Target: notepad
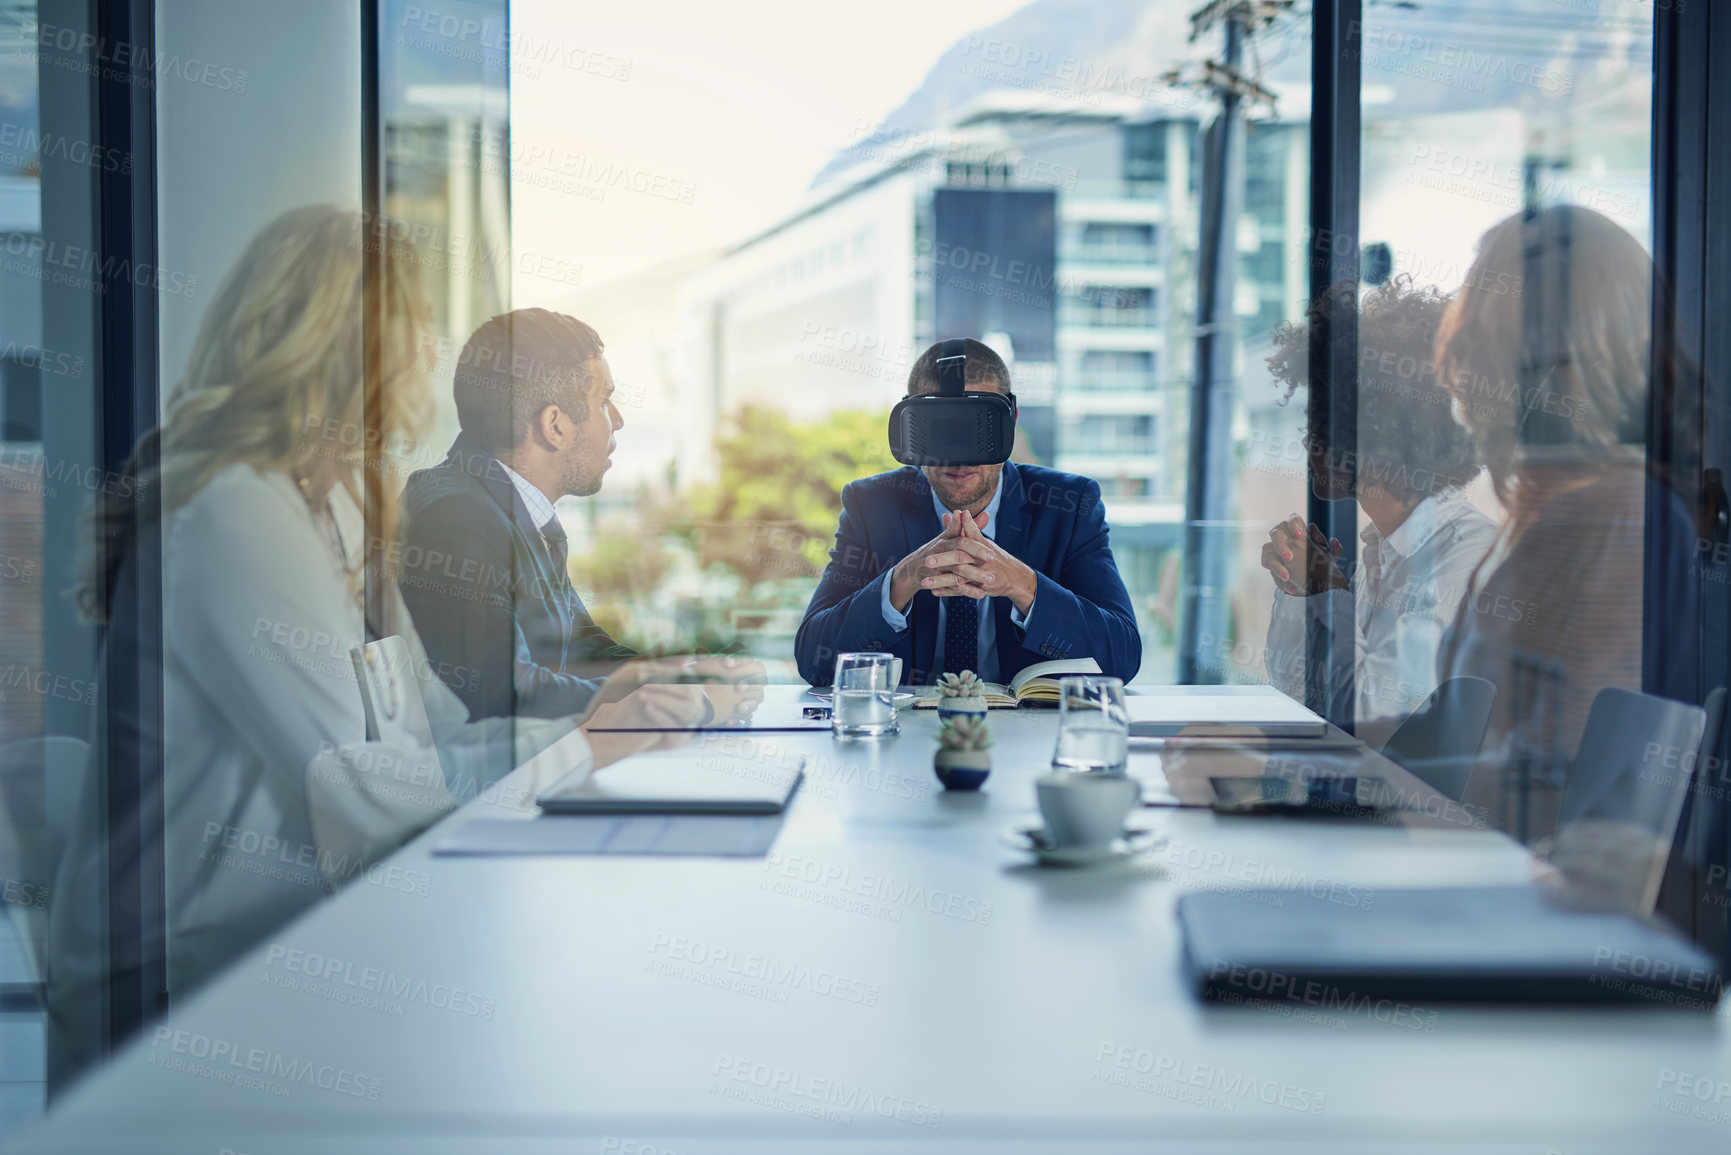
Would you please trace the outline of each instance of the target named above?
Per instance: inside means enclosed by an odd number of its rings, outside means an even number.
[[[1327,895],[1289,889],[1194,892],[1179,897],[1176,911],[1183,938],[1183,963],[1193,988],[1207,1000],[1244,1003],[1280,996],[1277,992],[1314,991],[1350,1006],[1380,999],[1421,1005],[1434,1002],[1515,1003],[1627,1003],[1710,1011],[1719,999],[1721,984],[1717,961],[1685,940],[1626,914],[1572,906],[1538,887],[1396,890],[1360,891],[1356,901],[1348,888],[1337,886]]]
[[[1126,703],[1131,719],[1131,737],[1167,738],[1183,734],[1215,738],[1321,738],[1328,734],[1328,724],[1301,704],[1276,691],[1243,687],[1188,687],[1148,688],[1127,697]]]
[[[1025,667],[1007,684],[983,683],[983,698],[990,709],[1028,706],[1052,708],[1058,705],[1060,679],[1065,676],[1102,673],[1096,660],[1091,657],[1044,662]],[[941,697],[934,693],[914,700],[915,709],[935,709],[940,703]]]
[[[581,767],[551,787],[536,800],[544,812],[551,814],[780,814],[802,781],[805,756],[768,743],[746,755],[722,752],[715,743],[700,743],[676,749],[635,755],[591,774]]]

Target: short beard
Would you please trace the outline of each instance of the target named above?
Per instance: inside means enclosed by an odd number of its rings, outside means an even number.
[[[1001,465],[995,468],[987,466],[983,469],[980,484],[971,492],[958,495],[944,492],[928,475],[927,479],[940,501],[953,511],[971,508],[989,497],[999,482],[1002,471]]]
[[[602,474],[599,470],[591,471],[585,463],[578,463],[563,478],[563,490],[565,494],[578,497],[588,497],[598,493],[602,487]]]

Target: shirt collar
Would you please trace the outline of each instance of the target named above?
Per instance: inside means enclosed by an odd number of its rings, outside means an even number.
[[[998,522],[998,515],[1003,493],[1003,478],[1001,472],[996,487],[990,500],[983,511],[989,515],[986,525],[980,532],[989,539],[995,540],[995,534]],[[944,516],[951,512],[942,502],[933,489],[931,493],[932,502],[941,523]]]
[[[534,526],[539,530],[546,526],[556,515],[555,506],[539,489],[501,460],[500,463],[527,508]]]
[[[1379,540],[1388,548],[1403,557],[1411,557],[1457,516],[1463,503],[1470,504],[1463,489],[1456,487],[1441,491],[1422,500],[1394,532],[1383,539],[1373,524],[1360,534],[1367,546]]]

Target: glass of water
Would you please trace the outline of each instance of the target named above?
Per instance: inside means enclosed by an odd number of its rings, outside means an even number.
[[[1084,675],[1063,677],[1060,681],[1058,735],[1052,763],[1054,770],[1116,774],[1126,773],[1130,722],[1122,680],[1113,677]]]
[[[838,656],[834,675],[832,709],[832,731],[836,737],[852,738],[885,736],[898,733],[895,702],[896,684],[896,659],[887,652],[844,653]]]

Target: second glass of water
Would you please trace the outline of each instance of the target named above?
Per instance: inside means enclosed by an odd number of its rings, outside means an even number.
[[[1055,770],[1120,774],[1126,773],[1130,722],[1122,680],[1111,677],[1085,675],[1065,677],[1060,680],[1058,737],[1052,763]]]
[[[895,702],[895,658],[887,653],[867,652],[838,655],[833,684],[832,731],[838,737],[854,738],[892,735],[898,732]]]

